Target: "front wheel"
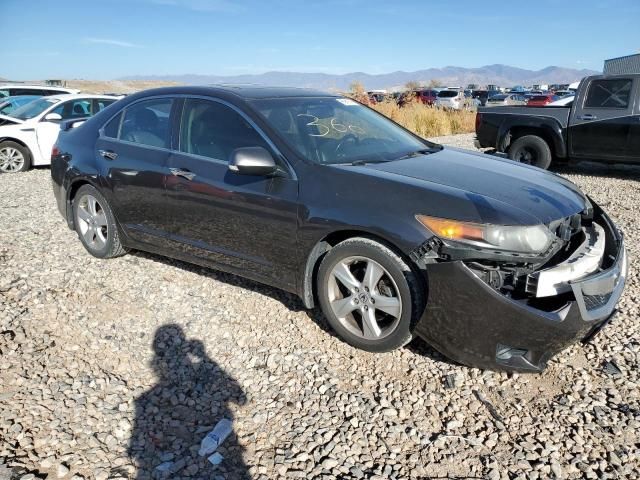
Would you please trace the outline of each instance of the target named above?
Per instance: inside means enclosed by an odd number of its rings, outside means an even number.
[[[115,218],[106,200],[98,190],[90,185],[82,185],[75,196],[73,202],[74,225],[79,238],[86,250],[92,255],[99,258],[111,258],[123,255],[126,251],[121,243]]]
[[[525,135],[514,141],[509,148],[508,155],[510,159],[526,164],[538,167],[544,169],[548,169],[552,160],[552,154],[548,144],[543,138],[535,135]]]
[[[31,157],[29,149],[18,143],[11,141],[5,141],[0,143],[0,172],[9,173],[23,172],[29,170],[31,163]]]
[[[367,238],[352,238],[342,242],[330,250],[321,262],[317,278],[319,302],[328,321],[339,337],[351,345],[364,350],[375,352],[391,351],[404,345],[412,339],[412,330],[422,314],[424,293],[422,283],[407,263],[391,249],[380,243]]]

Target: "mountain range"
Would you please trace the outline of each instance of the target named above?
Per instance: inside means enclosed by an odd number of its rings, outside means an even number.
[[[381,74],[370,74],[359,72],[340,74],[312,73],[277,71],[272,71],[260,74],[247,74],[230,76],[190,74],[175,75],[129,76],[120,80],[140,80],[167,81],[189,84],[245,83],[272,86],[286,86],[315,88],[323,90],[346,90],[355,81],[362,83],[366,89],[392,89],[401,87],[410,81],[417,81],[425,85],[433,80],[448,86],[465,86],[471,83],[482,85],[491,84],[502,86],[565,83],[571,83],[579,80],[585,76],[600,73],[589,69],[575,69],[551,66],[538,70],[531,70],[500,64],[496,64],[475,68],[468,68],[452,66],[425,69],[411,72],[399,71]]]

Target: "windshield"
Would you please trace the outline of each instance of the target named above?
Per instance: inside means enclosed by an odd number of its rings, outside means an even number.
[[[251,102],[271,126],[290,147],[303,157],[316,163],[329,164],[344,164],[363,161],[375,163],[394,160],[418,151],[436,147],[435,144],[417,138],[392,122],[382,115],[348,98],[322,97],[300,97],[296,98],[262,99]]]
[[[443,90],[438,93],[438,97],[445,98],[449,98],[458,96],[458,92],[457,91],[449,90]]]
[[[489,101],[501,101],[507,98],[507,95],[501,94],[499,95],[495,95],[490,98]]]
[[[17,118],[21,120],[25,120],[33,118],[40,114],[48,108],[53,105],[59,102],[59,100],[54,98],[45,97],[28,103],[14,110],[11,114],[12,117]]]

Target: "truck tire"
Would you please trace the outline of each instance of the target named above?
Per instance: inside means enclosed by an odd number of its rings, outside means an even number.
[[[552,160],[551,149],[544,139],[535,135],[526,135],[516,139],[510,146],[508,152],[508,157],[513,160],[547,170],[550,165]]]

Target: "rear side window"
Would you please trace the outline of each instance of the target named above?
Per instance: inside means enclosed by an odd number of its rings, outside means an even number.
[[[632,79],[604,79],[602,80],[596,80],[592,81],[589,87],[584,107],[587,108],[602,108],[627,109],[629,105],[632,86]]]
[[[64,102],[51,112],[60,114],[63,120],[81,118],[83,118],[91,116],[91,100],[87,99],[77,99],[72,101]]]
[[[126,141],[155,147],[168,148],[169,144],[170,120],[170,114],[173,100],[165,98],[161,99],[153,99],[136,103],[126,108],[124,112],[124,116],[120,130],[119,138]]]
[[[123,114],[120,112],[106,124],[103,130],[103,134],[107,137],[114,138],[118,138],[120,127],[121,122]]]
[[[179,150],[186,153],[227,161],[232,151],[238,148],[258,146],[269,149],[268,145],[257,131],[239,114],[234,110],[227,106],[217,102],[197,99],[186,99],[182,115]]]

